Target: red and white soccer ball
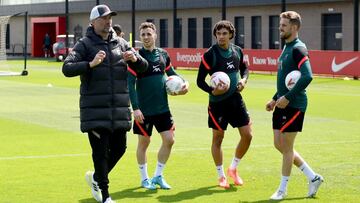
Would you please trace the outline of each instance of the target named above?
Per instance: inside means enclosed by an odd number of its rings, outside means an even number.
[[[218,84],[223,84],[225,86],[226,84],[228,88],[230,85],[230,79],[228,75],[225,72],[219,71],[217,72],[216,72],[211,75],[210,84],[211,87],[214,88],[218,86]]]
[[[171,94],[175,94],[179,93],[179,91],[183,88],[186,83],[181,77],[174,75],[170,75],[166,80],[165,86],[166,84],[166,89],[167,93],[171,95]]]
[[[285,84],[288,90],[291,90],[295,85],[298,81],[301,76],[301,72],[297,70],[293,70],[295,71],[292,71],[288,74],[287,75],[285,79]]]

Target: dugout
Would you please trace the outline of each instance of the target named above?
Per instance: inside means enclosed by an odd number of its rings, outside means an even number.
[[[32,43],[31,50],[32,57],[43,57],[44,54],[43,49],[43,40],[46,33],[50,35],[51,40],[51,44],[54,44],[56,41],[56,36],[60,34],[64,34],[66,30],[65,17],[59,16],[55,16],[57,17],[35,17],[31,18],[31,31],[32,29],[31,39]]]

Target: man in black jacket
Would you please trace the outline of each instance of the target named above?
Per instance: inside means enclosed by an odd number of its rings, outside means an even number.
[[[117,15],[105,5],[98,5],[93,8],[90,15],[90,25],[87,30],[85,37],[79,40],[65,60],[62,70],[64,75],[68,77],[80,76],[81,83],[80,88],[80,109],[81,131],[87,133],[92,150],[92,156],[95,172],[89,171],[86,174],[86,179],[91,189],[93,197],[99,202],[113,202],[109,196],[108,187],[108,174],[125,152],[126,148],[126,133],[131,127],[131,115],[129,107],[129,97],[127,83],[127,65],[141,73],[147,69],[148,63],[130,47],[124,39],[117,37],[112,28],[112,16]]]

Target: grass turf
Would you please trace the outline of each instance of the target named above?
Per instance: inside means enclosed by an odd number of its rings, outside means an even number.
[[[95,202],[84,179],[85,171],[92,169],[91,151],[86,135],[79,133],[79,112],[78,108],[79,90],[79,78],[65,78],[61,72],[61,63],[43,60],[29,60],[28,64],[29,76],[0,77],[0,202],[75,202],[88,203]],[[177,71],[190,81],[190,92],[184,96],[170,97],[170,104],[176,125],[176,142],[164,172],[167,182],[174,188],[167,191],[162,190],[150,191],[140,188],[140,178],[135,157],[137,138],[130,132],[128,136],[128,150],[110,175],[110,195],[119,202],[268,202],[268,198],[278,186],[280,177],[281,157],[272,145],[271,113],[265,111],[265,104],[272,96],[275,90],[275,76],[252,74],[243,95],[252,119],[254,137],[249,151],[241,162],[238,169],[246,184],[241,187],[232,186],[228,191],[217,187],[217,176],[210,152],[211,140],[211,131],[207,127],[207,95],[196,87],[196,71]],[[321,187],[316,199],[306,199],[307,185],[305,176],[294,166],[288,188],[288,197],[284,202],[358,202],[360,190],[360,133],[359,129],[360,113],[358,106],[360,102],[360,82],[329,78],[315,78],[308,90],[309,102],[303,132],[298,135],[295,147],[314,170],[324,176],[325,182]],[[225,169],[230,164],[239,136],[236,129],[228,128],[223,143]],[[154,173],[157,151],[160,145],[160,136],[154,131],[148,154],[148,162],[149,176]],[[12,66],[21,70],[21,61],[8,61]]]

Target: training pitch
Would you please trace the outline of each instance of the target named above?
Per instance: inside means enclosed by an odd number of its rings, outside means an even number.
[[[79,131],[79,78],[66,78],[62,75],[61,68],[62,63],[43,60],[28,60],[29,76],[0,76],[0,203],[20,202],[25,203],[43,202],[48,203],[68,203],[72,202],[95,203],[84,177],[86,170],[92,170],[91,151],[87,136]],[[251,74],[247,86],[242,94],[246,103],[253,122],[253,140],[248,152],[237,169],[246,184],[239,187],[232,185],[228,191],[217,187],[217,175],[210,151],[211,141],[211,130],[207,128],[207,108],[208,96],[196,86],[196,71],[177,71],[190,82],[190,92],[184,96],[173,96],[169,100],[176,127],[174,148],[164,171],[167,182],[174,188],[167,190],[148,191],[140,187],[140,179],[136,159],[137,137],[130,132],[128,136],[128,145],[127,152],[110,174],[110,194],[116,202],[261,202],[267,202],[272,193],[277,189],[279,183],[282,158],[272,145],[271,113],[265,111],[265,103],[274,95],[276,75]],[[360,197],[360,81],[315,77],[308,89],[309,106],[305,116],[304,131],[297,136],[295,144],[296,149],[316,172],[321,174],[325,180],[315,199],[306,199],[307,185],[306,177],[294,166],[288,187],[288,198],[282,202],[358,202]],[[223,142],[224,164],[225,169],[230,164],[239,136],[236,129],[229,127]],[[150,177],[154,173],[157,151],[160,145],[160,136],[154,131],[148,153],[148,170]],[[11,71],[21,71],[22,61],[8,61],[12,67]]]

